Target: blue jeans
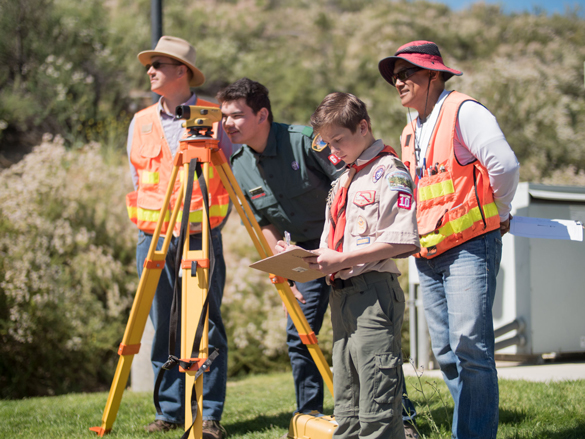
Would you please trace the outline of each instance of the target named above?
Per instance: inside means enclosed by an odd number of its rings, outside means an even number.
[[[290,316],[287,317],[287,339],[288,351],[293,374],[297,404],[297,412],[308,413],[314,410],[323,413],[324,385],[322,377],[306,346],[302,343]],[[329,301],[330,288],[323,277],[315,280],[303,283],[297,282],[296,286],[305,299],[306,304],[299,304],[312,330],[318,335],[322,325]],[[302,247],[311,250],[318,248],[319,240],[313,240],[296,244]]]
[[[218,347],[220,354],[214,361],[209,371],[204,374],[203,420],[221,420],[225,400],[227,377],[227,338],[220,310],[224,290],[226,270],[223,254],[221,231],[216,228],[211,231],[212,244],[215,257],[215,266],[209,290],[209,352]],[[150,317],[155,330],[151,358],[155,380],[161,367],[168,360],[169,338],[169,323],[175,275],[175,257],[179,243],[179,239],[173,236],[150,312]],[[156,419],[160,419],[172,423],[184,423],[185,405],[185,374],[180,372],[178,366],[165,372],[160,388],[159,399],[163,415],[156,415]],[[139,277],[142,273],[144,261],[148,253],[153,236],[140,231],[137,248],[137,265]],[[201,234],[191,234],[190,239],[190,249],[201,249]],[[180,334],[181,330],[180,325],[177,330],[176,355],[180,357]],[[161,237],[156,248],[161,250],[164,239]]]
[[[497,374],[494,357],[494,336],[492,310],[496,288],[496,279],[501,258],[502,242],[499,230],[495,230],[468,241],[432,259],[416,259],[422,290],[423,304],[431,338],[433,352],[454,400],[454,409],[452,433],[455,439],[484,438],[496,438],[498,423],[498,411],[499,395]]]

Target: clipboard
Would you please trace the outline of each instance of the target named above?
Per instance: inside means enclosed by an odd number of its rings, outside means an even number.
[[[249,267],[299,282],[305,282],[323,277],[326,275],[320,271],[314,269],[310,269],[307,263],[303,261],[302,257],[315,256],[318,254],[298,247],[264,259],[251,264]]]

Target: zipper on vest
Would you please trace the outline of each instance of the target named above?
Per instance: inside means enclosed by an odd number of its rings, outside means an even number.
[[[487,225],[484,212],[483,207],[480,202],[478,194],[477,181],[476,173],[477,169],[474,165],[473,172],[473,177],[475,193],[476,199],[484,225],[484,231],[487,227]]]

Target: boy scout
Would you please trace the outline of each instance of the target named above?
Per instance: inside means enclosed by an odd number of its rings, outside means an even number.
[[[269,244],[272,249],[288,230],[292,240],[309,249],[317,249],[323,225],[326,200],[332,182],[343,172],[343,164],[323,145],[313,144],[313,129],[305,126],[289,125],[273,122],[268,90],[261,84],[244,77],[217,94],[223,115],[223,127],[232,142],[244,145],[231,158],[233,171]],[[287,338],[288,350],[294,378],[298,412],[306,413],[313,411],[323,412],[324,387],[322,377],[307,348],[301,341],[290,317],[287,322]],[[330,288],[323,278],[304,283],[297,283],[292,289],[315,335],[319,333],[328,304]]]
[[[403,385],[401,343],[401,329],[405,303],[404,294],[398,282],[399,270],[391,258],[403,258],[417,252],[420,246],[417,232],[412,180],[392,148],[374,138],[365,104],[353,95],[344,93],[333,93],[325,97],[311,118],[311,124],[337,157],[349,164],[347,170],[337,181],[330,195],[318,256],[306,258],[311,267],[323,271],[332,287],[330,298],[334,339],[333,352],[335,415],[338,426],[333,437],[346,439],[366,437],[370,439],[405,438],[401,417],[401,390]],[[277,248],[280,252],[285,250],[286,243],[279,241]]]

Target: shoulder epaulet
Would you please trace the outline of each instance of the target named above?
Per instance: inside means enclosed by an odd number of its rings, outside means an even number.
[[[402,161],[397,157],[396,157],[389,155],[389,159],[390,158],[394,161],[396,168],[408,172],[408,170]]]
[[[289,125],[288,130],[290,132],[295,132],[303,134],[304,136],[311,137],[313,134],[313,128],[311,127],[299,125]]]

